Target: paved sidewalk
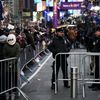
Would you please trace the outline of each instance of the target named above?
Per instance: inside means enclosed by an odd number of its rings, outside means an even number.
[[[72,100],[70,97],[70,88],[68,89],[64,88],[62,83],[64,82],[60,81],[59,84],[59,90],[57,94],[55,95],[53,90],[51,90],[51,80],[50,82],[51,78],[52,68],[50,67],[52,64],[52,59],[51,57],[43,67],[39,73],[33,78],[35,79],[31,79],[33,80],[23,88],[23,91],[29,96],[31,100]],[[88,85],[86,85],[86,98],[84,100],[100,100],[100,91],[93,91],[90,89],[88,89]],[[82,96],[82,88],[78,90],[78,97],[75,99],[74,100],[83,100]],[[22,97],[18,98],[20,99],[16,99],[19,100],[26,100]]]

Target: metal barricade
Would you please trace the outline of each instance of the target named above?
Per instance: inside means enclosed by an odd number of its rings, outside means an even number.
[[[82,97],[85,98],[86,90],[85,91],[85,86],[86,84],[90,84],[94,83],[96,84],[100,84],[99,79],[100,81],[100,77],[98,78],[94,77],[96,73],[95,74],[95,70],[94,72],[94,76],[91,76],[91,72],[90,74],[91,70],[90,67],[91,63],[94,63],[94,70],[95,68],[95,67],[97,63],[95,61],[97,59],[93,60],[94,62],[92,62],[91,57],[94,57],[95,58],[100,56],[100,53],[96,53],[84,52],[70,52],[68,53],[58,53],[55,57],[55,64],[54,68],[55,80],[55,94],[57,94],[58,90],[58,84],[59,86],[58,82],[59,80],[68,81],[68,85],[72,86],[71,87],[70,90],[71,88],[71,96],[72,98],[76,98],[78,95],[79,89],[82,89]],[[63,73],[63,78],[61,78],[61,75],[58,75],[59,71],[59,68],[61,68]],[[98,60],[100,60],[99,57]],[[100,65],[99,63],[98,67]],[[63,69],[64,68],[66,69]]]
[[[8,100],[8,98],[11,98],[9,100],[14,100],[14,98],[16,95],[16,93],[21,93],[26,100],[30,100],[28,96],[23,92],[22,91],[19,87],[19,80],[20,82],[19,75],[20,73],[18,69],[17,63],[17,59],[14,57],[15,58],[11,58],[0,60],[0,96],[2,99],[3,100],[4,97],[6,97],[6,100]]]
[[[31,45],[27,45],[26,47],[21,50],[20,57],[20,63],[21,69],[24,65],[25,64],[28,62],[40,52],[42,51],[42,47],[40,46],[43,45],[39,43],[35,46],[36,48],[36,50],[33,49]]]
[[[49,54],[51,54],[49,50],[47,49],[41,51],[31,59],[26,63],[25,63],[21,69],[21,73],[22,71],[21,76],[22,80],[21,84],[22,82],[21,88],[23,88],[26,84],[30,82],[33,77],[38,73],[46,62],[49,58],[51,55]]]

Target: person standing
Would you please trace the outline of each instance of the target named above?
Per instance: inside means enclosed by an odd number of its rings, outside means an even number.
[[[57,30],[56,28],[56,34],[52,41],[48,46],[48,48],[53,54],[53,58],[55,59],[56,54],[59,53],[65,53],[70,51],[73,41],[72,43],[72,37],[71,39],[72,35],[70,35],[71,37],[65,35],[64,30],[62,28],[58,28]],[[58,75],[60,67],[61,67],[61,68],[63,75],[63,79],[67,79],[68,77],[68,69],[67,71],[68,67],[67,59],[68,55],[58,55],[56,59],[56,75],[58,79]],[[52,74],[51,85],[51,89],[53,89],[54,91],[55,87],[55,83],[54,85],[55,81],[55,71],[54,64],[55,66],[55,62],[54,60],[52,67],[52,71],[53,69]],[[63,83],[64,83],[64,87],[69,88],[68,83],[68,81],[64,80]]]
[[[3,48],[6,42],[7,36],[4,34],[3,29],[0,29],[0,60],[2,60],[4,58],[3,55]],[[4,65],[3,67],[4,63],[1,61],[0,62],[0,92],[4,91]],[[0,100],[5,100],[5,95],[3,94],[1,95],[0,96]]]
[[[3,67],[7,67],[5,69],[6,73],[5,78],[6,76],[5,80],[6,84],[5,83],[6,87],[6,90],[11,88],[19,86],[18,85],[18,68],[17,63],[20,52],[20,47],[18,43],[16,41],[16,36],[13,34],[9,34],[7,38],[7,42],[5,44],[3,48],[3,53],[4,59],[8,59],[14,57],[16,57],[16,59],[11,61],[11,59],[9,62],[9,59],[6,63],[6,66]],[[16,89],[15,89],[10,92],[9,93],[10,97],[9,95],[9,100],[13,100],[10,98],[13,96],[11,96],[13,92],[16,92]]]
[[[94,52],[99,53],[100,51],[100,26],[97,26],[95,31],[92,37],[92,40],[91,40],[93,44],[92,47],[93,45],[91,52]],[[98,79],[100,78],[99,72],[100,73],[99,71],[100,67],[100,61],[99,63],[100,56],[98,55],[97,55],[95,56],[94,57],[95,71],[94,70],[95,74],[95,79]],[[95,91],[100,90],[100,84],[91,84],[93,85],[89,86],[90,89],[91,87],[93,91]],[[97,80],[95,81],[98,82]]]

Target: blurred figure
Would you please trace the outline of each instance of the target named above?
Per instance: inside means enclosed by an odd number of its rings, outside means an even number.
[[[93,39],[91,40],[93,44],[93,47],[91,51],[94,52],[95,52],[99,53],[100,51],[100,26],[97,26],[93,36],[94,37],[90,39]],[[100,60],[99,56],[94,56],[95,70],[95,79],[99,79],[100,78],[99,74],[100,72],[99,71],[99,66],[100,68],[99,64],[100,66],[99,62],[99,58]],[[93,84],[90,86],[88,87],[93,89],[92,90],[96,91],[94,90],[100,90],[100,84]],[[97,81],[96,80],[96,82],[97,82]]]
[[[1,28],[0,31],[0,60],[3,59],[3,47],[6,42],[7,36],[5,35],[3,30]]]
[[[31,44],[32,48],[35,50],[36,49],[35,46],[34,39],[32,35],[29,31],[28,29],[24,29],[24,32],[26,36],[27,43],[30,44]]]
[[[3,48],[6,42],[7,38],[7,36],[5,35],[3,30],[1,28],[0,30],[0,60],[2,60],[4,58],[3,53]],[[4,69],[3,62],[0,62],[0,92],[4,91]],[[3,94],[1,95],[0,96],[0,100],[6,100],[5,95]]]

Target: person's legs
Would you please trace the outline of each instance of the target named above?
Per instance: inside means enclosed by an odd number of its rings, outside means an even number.
[[[95,79],[100,79],[99,78],[99,56],[95,56],[95,66],[96,64],[95,71]],[[92,89],[93,91],[100,90],[100,84],[95,84],[95,87]],[[96,80],[95,82],[99,82],[100,81]]]
[[[94,59],[95,63],[95,79],[99,79],[99,56],[96,56],[94,57],[95,61]],[[90,86],[88,87],[93,89],[91,90],[96,90],[100,89],[100,85],[98,84],[93,84]],[[99,82],[97,80],[94,82]]]
[[[60,65],[60,60],[58,56],[55,63],[54,61],[52,67],[53,72],[52,70],[52,74],[51,85],[52,83],[51,89],[54,89],[55,87],[55,66],[56,68],[56,78],[58,78],[58,76]],[[56,62],[56,66],[55,64]]]
[[[63,75],[63,79],[68,79],[68,66],[67,59],[66,55],[62,55],[61,60],[61,67]],[[64,80],[63,83],[64,81],[64,87],[65,87],[69,88],[68,84],[68,80]]]

